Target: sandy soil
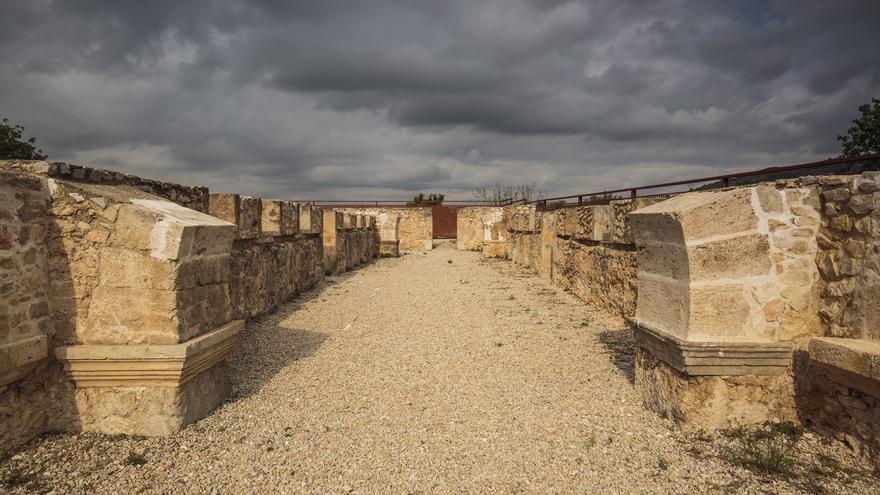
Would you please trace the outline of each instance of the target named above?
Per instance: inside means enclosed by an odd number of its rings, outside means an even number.
[[[249,324],[229,365],[236,392],[217,412],[172,437],[147,439],[93,435],[59,435],[42,438],[0,466],[0,480],[16,474],[24,476],[18,487],[0,488],[15,493],[725,493],[878,493],[880,483],[842,447],[809,433],[801,443],[797,467],[790,474],[762,475],[743,469],[727,453],[730,442],[719,435],[684,436],[668,421],[644,409],[632,387],[632,339],[620,322],[590,308],[572,296],[505,261],[483,261],[477,253],[456,251],[446,244],[427,254],[379,261],[335,280]],[[133,466],[125,461],[133,452],[147,463]]]

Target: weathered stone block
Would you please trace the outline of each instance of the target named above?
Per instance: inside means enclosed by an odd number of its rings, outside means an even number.
[[[322,220],[323,222],[322,212],[317,208],[309,204],[301,204],[299,211],[299,229],[302,234],[319,234],[322,230]]]
[[[282,202],[278,200],[271,200],[261,199],[261,231],[263,235],[272,236],[280,236],[282,231],[283,214],[282,211]]]
[[[288,201],[281,201],[281,230],[280,234],[283,236],[288,236],[295,235],[299,229],[299,219],[300,213],[299,208],[299,204]]]
[[[48,354],[47,343],[48,339],[46,335],[35,335],[0,344],[0,389],[8,384],[23,379],[38,366],[45,361]]]
[[[379,255],[382,257],[399,257],[399,241],[384,241],[380,241]]]
[[[261,208],[262,204],[260,199],[252,197],[242,196],[240,199],[240,208],[238,226],[238,239],[253,239],[259,237],[261,230],[261,221],[262,213]]]
[[[686,282],[679,281],[645,272],[639,271],[638,276],[638,301],[635,316],[638,321],[646,323],[681,338],[686,338],[688,334],[688,322],[690,310],[689,288]]]
[[[689,246],[686,258],[689,262],[688,271],[692,281],[728,278],[738,278],[754,276],[767,275],[773,266],[770,256],[770,246],[768,236],[756,233]],[[676,252],[674,248],[668,251]]]
[[[809,345],[810,358],[826,367],[826,370],[836,381],[880,399],[880,342],[857,339],[827,338],[811,338]]]

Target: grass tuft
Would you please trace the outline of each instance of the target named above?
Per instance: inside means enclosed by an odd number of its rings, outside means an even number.
[[[794,464],[799,442],[803,435],[803,428],[788,422],[775,423],[767,422],[761,425],[752,427],[745,427],[741,426],[728,429],[722,432],[724,436],[734,441],[728,456],[731,462],[747,469],[763,473],[782,473],[788,471]]]
[[[144,455],[131,451],[123,462],[125,464],[123,465],[138,466],[144,465],[148,462]]]

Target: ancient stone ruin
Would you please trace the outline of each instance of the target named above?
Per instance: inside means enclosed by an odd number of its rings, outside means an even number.
[[[0,426],[4,452],[47,430],[91,431],[140,435],[167,435],[209,414],[229,393],[223,361],[237,342],[244,320],[267,312],[320,282],[325,274],[350,270],[379,255],[379,241],[375,217],[314,209],[308,204],[211,193],[207,190],[151,181],[123,174],[60,163],[5,162],[0,166],[2,281],[0,312],[0,400],[6,413]]]
[[[45,431],[91,431],[111,434],[168,435],[208,415],[230,392],[224,360],[236,345],[246,320],[271,311],[329,277],[356,269],[379,257],[433,249],[430,207],[318,208],[311,204],[224,194],[65,163],[1,162],[0,171],[0,449],[9,453]],[[767,421],[791,421],[830,434],[874,460],[880,450],[880,263],[880,174],[868,172],[861,175],[810,177],[647,199],[614,199],[607,204],[550,208],[527,205],[461,207],[457,213],[457,249],[481,252],[486,259],[507,259],[627,322],[637,345],[633,383],[646,407],[690,430],[710,430]]]

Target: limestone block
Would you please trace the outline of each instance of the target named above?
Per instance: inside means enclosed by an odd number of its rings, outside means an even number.
[[[76,341],[86,343],[177,343],[228,320],[227,268],[226,263],[236,229],[235,225],[208,215],[184,208],[170,201],[134,198],[120,207],[109,245],[94,252],[99,261],[94,264],[96,284],[92,292],[87,318],[78,330]]]
[[[0,344],[0,389],[8,384],[24,378],[45,360],[48,354],[48,349],[47,345],[48,339],[46,335],[37,335],[24,338],[16,341]]]
[[[209,206],[208,211],[210,215],[234,224],[238,226],[241,221],[241,197],[237,194],[226,194],[210,193],[209,198]],[[245,234],[240,232],[239,237]],[[238,228],[241,232],[241,227]]]
[[[681,338],[687,338],[690,307],[690,291],[687,283],[645,272],[639,270],[638,277],[638,302],[636,309],[635,318],[639,321]]]
[[[399,241],[399,233],[400,215],[384,212],[378,215],[380,239],[385,242]]]
[[[474,250],[478,251],[482,250],[483,232],[482,223],[480,218],[482,214],[482,207],[465,207],[459,209],[457,213],[456,240],[456,247],[460,250]]]
[[[876,398],[880,398],[880,342],[860,339],[853,339],[820,337],[811,339],[809,345],[810,358],[824,366],[834,380]]]
[[[686,283],[689,281],[690,273],[690,269],[688,255],[688,249],[682,245],[670,244],[650,243],[643,246],[638,252],[639,258],[638,257],[639,269],[643,272],[669,278]]]
[[[261,219],[262,215],[261,208],[262,204],[260,199],[243,195],[240,199],[240,211],[238,220],[238,238],[243,239],[253,239],[259,237],[261,230]]]
[[[640,323],[635,320],[630,320],[633,335],[637,345],[680,372],[690,376],[764,376],[781,375],[787,372],[792,360],[792,345],[787,343],[745,342],[697,342],[681,339],[676,336]]]
[[[278,200],[269,200],[261,199],[261,231],[263,235],[273,236],[277,236],[281,235],[282,214],[282,202]]]
[[[308,204],[300,204],[299,209],[299,232],[306,234],[312,234],[321,232],[316,228],[318,227],[314,221],[315,215],[313,215],[313,206]]]
[[[355,228],[356,221],[351,213],[345,212],[344,211],[343,216],[342,226],[343,230],[351,230]]]
[[[56,358],[63,364],[65,373],[78,388],[93,387],[146,386],[177,387],[226,358],[236,342],[243,327],[243,320],[236,320],[223,325],[199,336],[178,344],[162,345],[85,345],[63,346],[55,349]]]
[[[381,240],[379,248],[379,255],[382,257],[399,257],[399,241],[389,241]]]
[[[501,208],[492,208],[483,211],[480,217],[483,232],[482,239],[483,243],[490,241],[505,241],[507,237],[506,235],[507,229],[504,219],[504,214]]]
[[[639,307],[636,313],[643,322],[685,339],[696,341],[784,340],[800,334],[817,332],[818,319],[810,314],[817,309],[815,284],[819,276],[814,261],[818,250],[816,236],[819,222],[809,223],[819,218],[810,191],[802,188],[777,189],[766,184],[724,191],[689,193],[630,212],[627,216],[633,237],[639,249]]]
[[[754,233],[688,246],[686,258],[689,263],[689,271],[690,279],[694,281],[728,278],[737,278],[767,275],[773,267],[773,263],[770,257],[770,244],[768,236],[760,233]]]
[[[281,222],[280,235],[285,236],[295,235],[299,229],[299,219],[300,213],[299,208],[299,204],[289,201],[281,201]]]

